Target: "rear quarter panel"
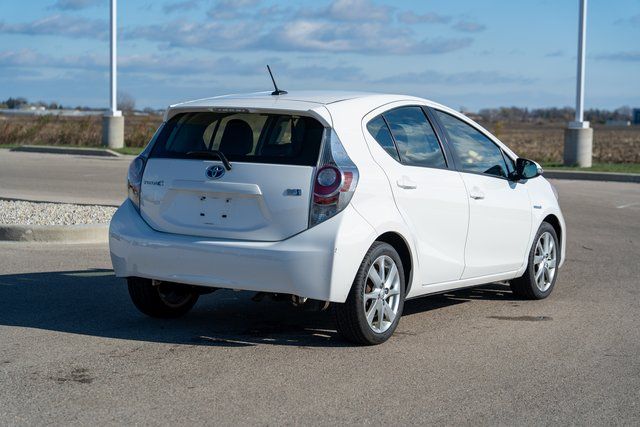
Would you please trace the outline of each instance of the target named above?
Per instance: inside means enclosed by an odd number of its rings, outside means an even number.
[[[363,117],[372,110],[380,106],[372,106],[362,105],[355,108],[352,103],[338,103],[330,105],[330,112],[333,122],[333,127],[348,154],[357,166],[360,175],[357,189],[351,203],[357,211],[376,231],[362,252],[356,255],[362,260],[368,249],[378,237],[387,232],[393,232],[399,234],[405,241],[409,247],[412,258],[412,277],[413,283],[409,284],[410,290],[406,297],[412,297],[415,290],[421,287],[415,283],[420,276],[418,272],[419,266],[416,254],[414,242],[411,238],[411,232],[403,220],[395,205],[389,180],[379,164],[375,162],[365,139],[366,125],[363,121]]]

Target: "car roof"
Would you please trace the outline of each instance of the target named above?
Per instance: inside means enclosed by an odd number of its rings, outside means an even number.
[[[305,112],[319,119],[325,124],[329,125],[332,121],[328,110],[333,106],[342,105],[347,102],[353,108],[352,112],[358,112],[362,113],[386,104],[396,101],[405,101],[409,100],[436,105],[428,100],[405,95],[398,95],[369,92],[341,91],[291,91],[286,94],[278,95],[272,95],[270,91],[252,93],[235,94],[199,99],[171,105],[165,113],[165,120],[169,119],[180,112],[214,108],[219,109],[243,109],[293,113]]]
[[[309,108],[350,100],[363,100],[369,97],[373,103],[375,98],[384,98],[388,101],[391,98],[403,99],[414,98],[403,95],[395,95],[370,92],[344,91],[291,91],[286,94],[278,95],[271,95],[271,91],[225,95],[188,101],[176,104],[170,106],[170,108],[187,107],[207,107],[230,106],[240,106],[248,108],[257,107],[263,107],[267,104],[277,105],[282,108],[287,108],[289,103],[293,109],[300,108],[301,104],[315,104],[306,106]]]

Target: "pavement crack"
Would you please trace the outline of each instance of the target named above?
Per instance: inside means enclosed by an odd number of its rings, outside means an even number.
[[[89,371],[85,368],[74,368],[66,376],[52,377],[49,378],[55,380],[60,383],[71,382],[75,382],[83,384],[89,384],[93,382],[94,378],[89,375]]]
[[[547,316],[488,316],[488,318],[493,319],[501,320],[516,321],[529,321],[533,322],[538,321],[550,321],[554,318]]]

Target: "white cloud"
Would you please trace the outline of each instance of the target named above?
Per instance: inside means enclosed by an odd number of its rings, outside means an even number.
[[[139,27],[124,32],[127,39],[144,39],[155,42],[160,42],[162,46],[169,48],[196,47],[212,51],[234,51],[239,49],[247,50],[315,52],[352,53],[390,55],[423,54],[439,54],[457,50],[469,46],[473,40],[469,38],[443,38],[418,40],[410,29],[392,26],[379,22],[339,22],[301,18],[279,23],[268,28],[263,22],[235,21],[230,22],[212,21],[197,23],[186,21],[176,21]]]
[[[214,51],[227,51],[245,48],[258,39],[261,29],[259,24],[248,22],[241,22],[225,23],[221,21],[209,21],[200,23],[183,20],[176,20],[169,22],[144,26],[140,26],[124,31],[124,37],[128,39],[144,39],[159,43],[164,47],[197,47]]]
[[[54,9],[67,10],[78,10],[102,4],[106,4],[106,2],[101,0],[58,0],[50,7]]]
[[[629,24],[633,26],[639,26],[640,28],[640,14],[635,14],[637,15],[632,15],[632,16],[619,19],[614,22],[616,24]]]
[[[216,58],[186,57],[182,55],[144,54],[136,55],[120,55],[118,63],[119,70],[124,76],[139,75],[147,76],[152,74],[162,76],[169,76],[178,75],[188,78],[199,75],[206,76],[266,76],[266,64],[271,64],[278,75],[302,79],[316,79],[329,81],[337,79],[345,81],[362,81],[368,79],[360,67],[344,65],[338,66],[292,65],[277,58],[265,58],[251,62],[241,61],[228,56]],[[107,71],[109,63],[107,56],[97,56],[92,54],[61,56],[53,56],[40,53],[32,49],[0,51],[0,68],[6,69],[45,68],[56,68],[66,70]]]
[[[278,5],[263,8],[261,0],[218,0],[208,12],[208,17],[200,21],[178,19],[123,28],[122,35],[125,40],[146,40],[157,44],[161,49],[178,48],[198,48],[217,52],[241,50],[375,54],[385,55],[440,54],[463,49],[474,41],[469,37],[452,37],[426,38],[417,35],[410,23],[431,22],[445,22],[450,18],[431,13],[419,15],[408,12],[401,13],[398,18],[404,25],[395,22],[396,9],[367,0],[333,0],[323,7],[312,9],[295,6],[286,9]],[[0,33],[11,33],[106,39],[107,35],[107,21],[62,14],[56,14],[38,20],[24,23],[12,23],[0,22]],[[166,13],[199,6],[205,0],[174,0],[164,3]],[[453,27],[460,31],[475,32],[483,30],[484,26],[469,22],[459,22]],[[81,3],[94,0],[73,0]]]
[[[312,16],[320,17],[331,20],[338,21],[369,22],[389,22],[393,12],[393,8],[376,4],[370,0],[333,0],[327,7],[317,11],[311,11]]]
[[[440,15],[436,13],[431,12],[423,14],[417,14],[412,11],[406,11],[398,14],[398,20],[403,23],[411,25],[413,24],[426,23],[434,23],[445,24],[451,22],[451,17],[449,16]]]
[[[547,57],[552,58],[563,57],[565,56],[565,52],[562,50],[557,50],[546,53],[544,56]]]
[[[478,71],[443,73],[431,70],[427,70],[419,72],[402,73],[386,77],[377,81],[377,83],[394,84],[402,85],[407,83],[425,85],[463,85],[467,84],[471,85],[484,84],[482,85],[521,84],[533,83],[534,79],[528,77],[509,75],[496,71]]]
[[[482,24],[477,23],[468,21],[460,21],[455,24],[452,28],[458,31],[469,33],[481,32],[485,30],[486,26]]]
[[[618,52],[612,52],[596,56],[597,59],[606,60],[616,61],[631,62],[636,62],[640,61],[640,51],[622,51]]]
[[[245,18],[253,19],[257,15],[256,11],[260,12],[261,8],[257,7],[261,4],[261,0],[218,0],[208,12],[209,17],[217,19],[225,19],[229,20]]]
[[[431,39],[417,40],[410,29],[394,27],[379,22],[356,23],[315,21],[302,19],[286,23],[275,29],[268,35],[261,38],[255,46],[259,48],[269,48],[277,50],[290,50],[310,52],[344,52],[386,55],[426,54],[436,54],[450,52],[470,45],[472,40],[468,38],[456,39]]]
[[[98,38],[105,38],[107,34],[107,25],[105,21],[88,19],[60,14],[54,14],[41,19],[30,22],[24,23],[11,24],[0,21],[0,33],[9,33],[31,35],[55,35],[71,37]]]
[[[164,4],[162,9],[166,13],[183,12],[195,9],[201,4],[201,0],[185,0],[181,1],[175,1],[169,2]]]
[[[20,50],[12,50],[0,51],[0,67],[7,68],[56,68],[67,69],[71,68],[84,69],[91,69],[106,68],[108,64],[106,56],[100,57],[92,54],[63,56],[53,56],[40,53],[32,49],[22,49]]]

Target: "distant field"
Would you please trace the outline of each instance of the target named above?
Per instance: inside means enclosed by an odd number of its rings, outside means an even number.
[[[564,123],[548,123],[544,124],[522,123],[484,123],[483,125],[520,156],[530,158],[543,163],[561,163],[564,141]],[[624,127],[612,127],[601,125],[594,125],[593,162],[598,163],[640,163],[640,126]]]
[[[84,146],[100,146],[102,135],[102,117],[98,116],[84,117],[68,117],[48,116],[28,117],[4,116],[0,115],[0,145],[61,145]],[[162,121],[162,116],[125,116],[125,145],[133,147],[141,147],[146,144]]]
[[[14,117],[0,115],[0,146],[33,144],[44,145],[100,146],[101,141],[101,117]],[[543,163],[560,163],[562,159],[564,123],[512,123],[499,122],[482,124],[521,156],[530,158]],[[594,132],[594,163],[640,163],[640,126],[626,127],[608,127],[596,125]],[[142,147],[147,143],[163,119],[159,116],[126,116],[125,143],[128,147]]]

